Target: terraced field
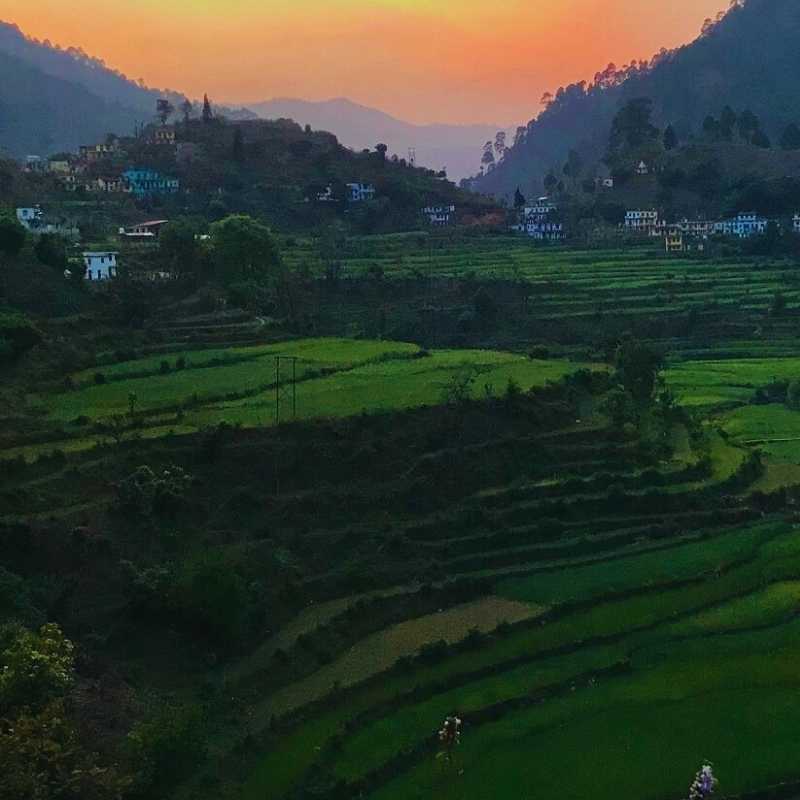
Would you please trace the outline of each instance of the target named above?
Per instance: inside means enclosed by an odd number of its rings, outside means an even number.
[[[496,281],[499,297],[525,300],[518,350],[441,348],[366,338],[318,338],[200,350],[164,344],[164,353],[73,374],[70,387],[28,398],[52,434],[46,441],[8,441],[0,456],[34,458],[57,448],[76,455],[8,470],[14,484],[0,494],[5,522],[59,520],[82,529],[118,525],[113,564],[142,543],[119,516],[103,517],[120,482],[141,463],[179,465],[195,477],[188,509],[161,520],[160,558],[171,563],[198,545],[240,576],[248,594],[264,593],[266,613],[251,622],[261,634],[221,667],[212,652],[199,680],[224,707],[211,743],[215,766],[200,769],[174,800],[209,796],[220,785],[244,800],[444,798],[479,800],[510,796],[656,800],[682,796],[701,759],[712,759],[727,796],[800,781],[794,745],[800,710],[800,528],[785,489],[800,486],[800,412],[778,402],[754,402],[760,388],[800,377],[794,345],[800,286],[792,266],[781,262],[669,260],[647,249],[584,252],[537,248],[517,239],[435,240],[413,236],[352,241],[336,303],[365,304],[346,284],[349,276],[385,286],[430,282],[432,297],[453,278],[458,304],[473,304],[477,285]],[[680,407],[654,403],[635,423],[615,424],[605,417],[604,318],[645,321],[668,358],[665,379]],[[275,428],[276,408],[277,355],[296,357],[297,418],[306,424]],[[525,353],[566,320],[581,322],[555,348],[575,358],[531,359]],[[463,740],[451,759],[442,757],[435,732],[452,712],[464,718]],[[321,271],[312,244],[300,241],[287,258]],[[677,336],[663,321],[698,318],[704,326],[696,335]],[[65,504],[78,481],[94,488],[92,498]],[[244,428],[192,437],[224,422]],[[113,424],[122,447],[80,452],[114,439]],[[543,388],[534,396],[505,391],[510,381],[524,389]],[[291,418],[291,395],[282,395],[281,422]],[[782,317],[770,312],[779,291],[787,302]],[[459,402],[439,405],[460,386]],[[219,433],[219,452],[205,447]]]
[[[765,491],[800,484],[800,411],[785,404],[757,399],[757,392],[777,382],[790,383],[800,377],[800,358],[736,358],[690,361],[672,364],[665,374],[666,382],[680,403],[720,428],[734,441],[758,450],[764,455],[769,472],[760,488]]]
[[[503,281],[520,283],[530,295],[530,314],[543,321],[591,320],[612,312],[634,318],[668,317],[693,311],[711,319],[748,325],[747,314],[766,312],[778,291],[785,297],[787,314],[800,307],[800,278],[792,262],[734,258],[711,260],[666,257],[660,249],[644,247],[597,250],[580,250],[537,246],[518,237],[462,238],[411,235],[390,237],[366,237],[351,242],[343,260],[345,279],[378,274],[395,281],[424,278],[431,280],[472,278],[481,282]],[[303,242],[285,253],[290,265],[302,265],[320,274],[324,271],[314,243]],[[751,323],[737,337],[753,338],[758,325]],[[683,347],[698,347],[687,340]]]
[[[33,456],[59,449],[71,452],[86,449],[109,438],[92,430],[93,425],[115,419],[124,427],[120,438],[152,438],[173,433],[191,433],[223,422],[248,427],[274,425],[276,418],[276,385],[281,380],[281,420],[348,416],[362,413],[394,410],[438,403],[455,378],[469,378],[468,396],[491,396],[503,393],[511,379],[524,391],[559,379],[582,368],[603,369],[602,365],[589,365],[561,360],[534,360],[518,354],[483,350],[446,350],[427,352],[415,345],[395,342],[327,338],[296,340],[273,345],[176,352],[168,357],[149,357],[72,375],[73,388],[34,399],[34,405],[55,431],[45,444],[17,444],[0,451],[0,457]],[[276,355],[297,358],[295,367],[283,360],[280,374],[276,372]],[[289,387],[293,377],[297,380],[295,406]]]
[[[466,628],[453,625],[448,637],[433,627],[429,638],[448,640],[397,666],[359,654],[376,645],[368,639],[305,680],[261,697],[257,675],[247,678],[254,719],[273,728],[245,786],[245,798],[288,797],[299,788],[328,796],[488,798],[538,794],[540,786],[566,797],[616,797],[620,787],[643,798],[679,797],[701,758],[712,758],[731,793],[800,778],[787,767],[800,683],[791,666],[798,654],[796,614],[800,611],[800,533],[784,521],[755,522],[745,493],[759,475],[747,452],[714,437],[696,452],[692,447],[648,470],[634,446],[618,441],[597,417],[576,427],[551,431],[528,445],[538,456],[511,486],[461,490],[461,498],[443,513],[407,519],[399,533],[418,557],[430,552],[449,579],[480,580],[487,597],[505,598],[530,611],[465,637]],[[436,729],[451,712],[465,719],[463,740],[451,763],[437,756]],[[768,724],[779,741],[749,747],[733,741],[732,727],[747,737]],[[570,768],[576,753],[588,753],[586,767]],[[625,751],[637,764],[626,771]],[[699,452],[711,453],[711,463],[703,464]],[[686,443],[678,429],[672,441]],[[501,446],[493,441],[483,456]]]

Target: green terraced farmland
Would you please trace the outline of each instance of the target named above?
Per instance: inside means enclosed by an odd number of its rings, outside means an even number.
[[[486,581],[487,590],[529,607],[540,616],[451,647],[434,660],[421,659],[362,678],[342,696],[337,671],[349,669],[346,656],[321,669],[318,676],[332,688],[327,701],[319,709],[306,704],[318,694],[288,689],[257,701],[257,719],[284,715],[285,725],[253,767],[243,795],[249,800],[268,794],[288,798],[299,786],[315,792],[336,784],[375,798],[434,797],[485,798],[537,793],[539,784],[568,797],[586,796],[591,787],[602,798],[615,796],[621,749],[630,748],[652,769],[652,786],[639,794],[657,800],[683,786],[709,751],[723,773],[731,725],[723,711],[736,695],[742,700],[742,736],[774,717],[762,704],[786,700],[800,684],[789,667],[796,655],[794,615],[800,608],[800,534],[781,521],[729,527],[722,512],[712,512],[705,524],[683,514],[705,514],[719,485],[732,492],[747,471],[748,453],[711,434],[706,445],[712,461],[705,478],[661,483],[655,494],[639,494],[635,488],[616,500],[614,516],[606,520],[596,511],[605,501],[570,476],[581,469],[581,462],[615,464],[620,447],[599,428],[554,432],[534,446],[564,489],[564,509],[557,531],[551,531],[549,500],[530,484],[477,493],[463,510],[407,528],[417,548],[471,553],[448,563],[463,565],[465,575]],[[743,744],[734,748],[727,779],[737,790],[795,777],[785,771],[793,711],[781,712],[776,749],[782,754],[768,764],[755,758],[742,762]],[[465,718],[463,742],[450,765],[438,758],[434,732],[450,712]],[[742,637],[735,658],[718,658],[713,651],[686,656],[689,646],[723,633]],[[615,763],[595,787],[590,784],[591,771],[566,769],[576,752],[598,751],[592,770],[603,760]],[[674,430],[675,459],[660,465],[663,471],[693,464],[696,457],[685,431]],[[690,738],[674,734],[678,721],[694,704],[702,709],[705,721]],[[761,631],[782,655],[774,670],[767,654],[747,648]],[[655,714],[665,721],[639,737],[639,726]],[[626,453],[633,486],[637,455]],[[602,739],[600,731],[612,728],[615,734]],[[550,765],[565,765],[555,778]]]
[[[746,258],[708,260],[668,257],[660,250],[640,247],[596,250],[582,250],[538,246],[519,237],[473,238],[422,237],[364,237],[350,242],[343,261],[345,278],[360,278],[377,272],[390,280],[476,279],[483,282],[512,281],[524,285],[531,297],[530,313],[540,320],[600,320],[604,314],[617,313],[634,320],[692,312],[719,317],[767,312],[777,291],[785,297],[789,312],[800,307],[800,288],[794,264],[788,261],[758,261]],[[287,252],[288,263],[324,272],[315,246],[309,241]],[[757,326],[755,322],[747,335],[752,336]]]
[[[671,365],[666,374],[666,382],[680,403],[692,407],[711,407],[728,404],[746,403],[752,400],[757,389],[779,380],[792,381],[800,376],[800,358],[750,358],[738,359],[690,361]]]
[[[52,424],[67,425],[74,438],[38,446],[18,446],[3,453],[7,457],[21,454],[30,456],[57,448],[73,451],[93,446],[98,438],[80,433],[92,424],[116,417],[131,422],[130,409],[133,401],[137,428],[128,432],[148,439],[173,432],[187,433],[224,422],[252,427],[276,423],[276,384],[279,377],[285,390],[293,377],[292,364],[283,360],[280,376],[276,373],[276,355],[296,357],[296,418],[341,417],[368,412],[390,411],[440,403],[448,386],[459,376],[470,375],[472,382],[467,394],[476,397],[501,395],[512,380],[524,391],[557,380],[582,368],[603,369],[603,365],[590,365],[561,360],[534,360],[518,354],[485,350],[444,350],[425,352],[415,345],[395,342],[342,339],[309,339],[257,347],[179,352],[170,356],[167,369],[161,369],[162,358],[144,358],[74,375],[75,389],[41,397],[38,402]],[[283,393],[281,422],[293,419],[291,394]],[[98,383],[93,376],[102,371],[104,382]]]
[[[800,596],[800,534],[789,525],[764,523],[722,533],[712,541],[666,549],[659,558],[675,565],[676,574],[665,575],[661,587],[651,582],[639,556],[617,559],[590,569],[609,572],[604,586],[593,590],[594,607],[492,638],[478,648],[437,664],[399,673],[349,696],[342,706],[299,723],[254,773],[245,796],[256,798],[268,785],[280,793],[301,778],[310,762],[307,749],[320,749],[318,759],[339,781],[366,781],[374,798],[428,797],[443,792],[448,798],[486,798],[510,795],[514,786],[533,795],[542,784],[567,797],[615,797],[621,781],[647,799],[679,792],[701,753],[712,760],[734,793],[798,777],[792,770],[793,723],[800,711],[797,672]],[[443,764],[430,737],[445,715],[456,712],[465,718],[463,740],[451,765]],[[538,587],[537,595],[555,607],[576,597],[564,587],[579,584],[582,568],[566,568]],[[567,769],[576,752],[592,752],[587,768]],[[389,763],[401,774],[385,783],[378,776]],[[758,741],[762,726],[770,726],[770,747]],[[623,587],[630,597],[603,600]],[[633,765],[620,752],[635,753]],[[329,744],[337,730],[339,738],[335,748]],[[622,587],[614,575],[628,577]]]

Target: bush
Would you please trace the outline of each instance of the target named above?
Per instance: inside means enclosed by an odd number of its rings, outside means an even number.
[[[181,507],[186,499],[186,494],[194,479],[180,467],[165,468],[158,474],[147,466],[141,466],[119,484],[117,492],[117,501],[120,508],[147,516],[155,512],[173,511]]]
[[[144,721],[137,724],[128,737],[128,743],[134,760],[142,789],[155,788],[160,793],[176,784],[204,759],[206,754],[206,743],[203,731],[203,714],[198,706],[183,706],[167,705]]]
[[[27,316],[19,312],[8,309],[0,308],[0,362],[16,358],[42,341],[42,334]]]
[[[106,377],[103,372],[98,372],[94,374],[94,383],[97,385],[104,385],[106,382]]]
[[[786,403],[790,409],[800,410],[800,380],[794,380],[789,384],[786,395]]]
[[[57,624],[45,624],[34,634],[16,623],[0,627],[0,662],[4,666],[0,672],[0,714],[23,706],[38,707],[55,698],[62,697],[74,682],[74,646],[63,634]]]
[[[540,345],[534,347],[529,351],[528,356],[531,360],[547,360],[550,355],[549,349],[545,346]]]
[[[246,632],[249,613],[248,591],[244,580],[226,560],[214,554],[205,554],[184,563],[178,571],[170,595],[170,605],[192,628],[218,645],[229,647],[238,642]]]
[[[170,373],[170,365],[168,361],[162,360],[160,363],[160,368],[159,370],[162,375]]]

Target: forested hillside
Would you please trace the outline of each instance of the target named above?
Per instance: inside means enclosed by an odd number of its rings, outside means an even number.
[[[595,75],[591,82],[582,81],[560,89],[552,96],[544,96],[545,110],[525,128],[519,130],[513,146],[507,150],[503,159],[475,184],[479,190],[508,196],[520,184],[529,188],[540,184],[547,172],[564,164],[571,149],[579,150],[584,159],[598,161],[604,154],[610,128],[616,112],[629,100],[644,96],[652,99],[655,124],[663,128],[670,123],[681,137],[701,128],[705,117],[726,105],[754,112],[761,120],[765,131],[776,140],[788,125],[800,119],[800,98],[793,79],[800,67],[800,52],[796,46],[800,29],[800,6],[791,0],[734,0],[729,11],[714,22],[707,21],[698,40],[674,51],[663,51],[648,62],[633,62],[618,68],[613,64]]]
[[[48,41],[41,42],[25,35],[16,25],[0,22],[0,52],[17,58],[24,63],[52,77],[56,77],[82,87],[103,100],[150,114],[158,97],[168,96],[174,102],[183,99],[179,93],[147,87],[143,82],[133,80],[96,57],[90,56],[81,49],[73,47],[63,48]]]
[[[33,154],[46,154],[64,150],[77,150],[80,144],[103,139],[107,132],[114,131],[123,134],[132,133],[136,121],[142,119],[143,112],[115,103],[108,102],[82,86],[47,74],[27,64],[20,59],[0,51],[0,75],[5,76],[0,82],[0,150],[17,157]]]
[[[30,154],[45,155],[53,152],[77,149],[79,145],[101,140],[109,132],[125,135],[132,133],[135,124],[152,119],[158,97],[167,97],[177,106],[183,99],[182,94],[150,88],[131,79],[77,48],[64,48],[27,37],[16,25],[0,22],[0,124],[0,149],[17,158]]]

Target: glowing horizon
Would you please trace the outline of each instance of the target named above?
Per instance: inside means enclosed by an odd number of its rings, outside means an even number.
[[[152,87],[175,89],[195,98],[207,93],[215,102],[242,105],[282,96],[316,100],[344,97],[413,122],[518,124],[537,114],[541,93],[590,76],[610,62],[619,64],[650,57],[662,47],[674,47],[696,38],[703,20],[728,6],[726,0],[533,0],[509,0],[492,6],[472,0],[455,3],[431,0],[297,0],[292,4],[275,0],[176,0],[167,7],[155,0],[70,0],[45,0],[23,9],[17,0],[0,0],[0,19],[17,24],[25,34],[66,47],[79,47],[135,80],[141,78]]]

